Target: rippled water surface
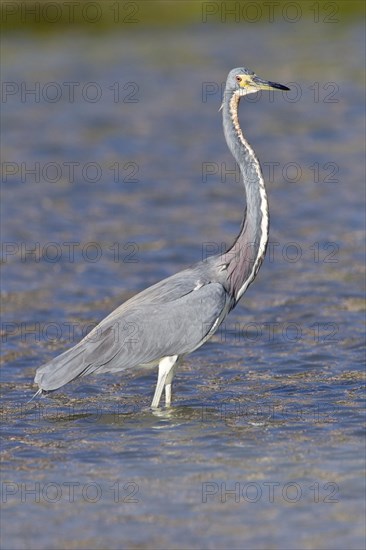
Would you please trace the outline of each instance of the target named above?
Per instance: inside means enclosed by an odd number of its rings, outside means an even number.
[[[3,129],[8,134],[3,146],[2,234],[3,248],[2,394],[4,410],[2,547],[8,549],[110,548],[357,549],[364,548],[363,427],[364,312],[363,293],[364,191],[362,61],[363,29],[356,23],[325,25],[304,21],[266,25],[223,24],[94,34],[64,32],[41,36],[14,35],[8,38],[3,80],[13,84],[3,104]],[[255,282],[211,342],[187,358],[175,377],[173,408],[153,412],[149,409],[157,371],[86,378],[36,402],[25,404],[34,391],[33,380],[36,367],[60,353],[124,300],[152,283],[228,246],[238,231],[245,198],[221,130],[220,88],[230,68],[243,64],[255,69],[261,77],[291,85],[292,95],[267,95],[242,102],[240,113],[242,127],[261,160],[270,198],[271,228],[269,253]],[[21,83],[40,96],[27,94]]]

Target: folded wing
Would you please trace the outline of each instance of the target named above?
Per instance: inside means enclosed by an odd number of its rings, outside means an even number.
[[[178,297],[178,293],[172,289],[161,303],[156,296],[149,300],[147,295],[142,292],[140,301],[136,296],[115,310],[97,326],[79,343],[37,370],[35,381],[42,390],[55,390],[73,379],[93,373],[116,372],[140,365],[157,364],[162,357],[189,353],[198,348],[217,328],[221,316],[228,306],[230,298],[220,283],[208,283],[194,290],[187,289],[187,293]]]

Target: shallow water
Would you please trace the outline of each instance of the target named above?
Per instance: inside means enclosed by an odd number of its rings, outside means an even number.
[[[3,260],[2,385],[3,409],[2,546],[7,549],[58,548],[358,549],[364,546],[363,432],[364,314],[363,290],[364,166],[362,139],[362,27],[355,23],[326,25],[303,21],[293,25],[283,21],[270,25],[210,25],[92,35],[71,33],[8,38],[4,81],[20,85],[3,102],[3,127],[8,136],[3,148]],[[120,303],[155,281],[229,245],[237,232],[243,207],[241,187],[221,131],[220,88],[229,69],[244,63],[257,71],[260,76],[290,85],[297,95],[264,96],[241,104],[241,125],[261,160],[270,198],[271,232],[268,254],[255,283],[209,343],[186,359],[175,377],[173,408],[152,412],[149,408],[156,380],[156,371],[83,379],[44,399],[26,404],[35,389],[32,383],[36,367],[63,351]],[[21,81],[37,93],[22,96]],[[68,93],[74,81],[74,102]]]

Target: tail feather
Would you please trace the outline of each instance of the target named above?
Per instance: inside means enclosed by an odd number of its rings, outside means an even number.
[[[116,357],[121,350],[121,343],[117,333],[113,326],[108,326],[102,329],[100,324],[88,335],[76,345],[72,348],[66,351],[38,369],[34,380],[41,390],[50,391],[58,389],[74,379],[96,372],[104,372],[113,371],[115,366],[114,361]],[[124,367],[118,363],[118,371]],[[128,352],[125,358],[125,363],[129,359]],[[125,352],[128,351],[128,347],[124,347]]]
[[[80,376],[87,367],[84,363],[83,356],[85,350],[83,345],[78,345],[73,348],[63,353],[38,369],[35,376],[34,382],[39,386],[40,390],[51,391],[59,388],[71,381]]]
[[[30,400],[28,400],[26,404],[28,404],[32,402],[37,396],[42,395],[43,390],[41,389],[39,389],[32,397]]]

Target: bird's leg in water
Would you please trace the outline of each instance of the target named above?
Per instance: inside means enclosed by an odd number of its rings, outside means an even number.
[[[161,360],[159,364],[158,379],[153,399],[151,406],[153,408],[158,408],[159,404],[164,387],[166,392],[166,405],[169,406],[171,401],[171,385],[174,375],[174,367],[178,357],[177,355],[165,357]],[[167,385],[169,387],[167,390]]]
[[[172,388],[172,384],[170,383],[165,385],[165,403],[166,407],[170,407],[171,405]]]
[[[165,384],[165,403],[167,407],[171,407],[172,386],[172,382],[175,375],[176,370],[178,366],[179,360],[172,366],[172,367],[170,371],[168,373],[166,377]]]

